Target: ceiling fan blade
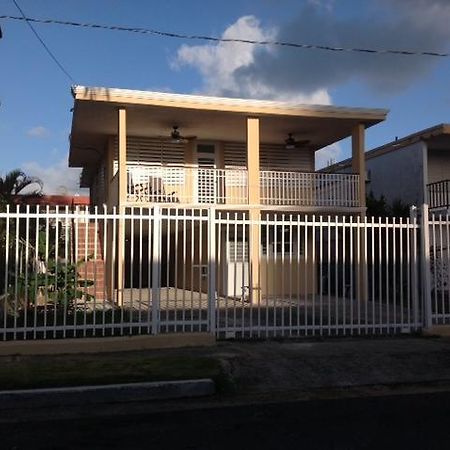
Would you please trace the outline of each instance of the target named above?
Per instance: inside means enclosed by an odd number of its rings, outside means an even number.
[[[310,143],[310,140],[298,140],[300,141],[295,141],[295,145],[298,146],[304,146]]]

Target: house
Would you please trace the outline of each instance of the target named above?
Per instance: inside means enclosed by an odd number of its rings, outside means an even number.
[[[219,295],[236,295],[248,288],[250,298],[255,298],[255,292],[264,292],[270,277],[282,284],[284,275],[279,264],[268,257],[285,241],[276,229],[263,239],[257,221],[275,214],[295,216],[310,214],[362,216],[365,212],[365,180],[364,139],[365,129],[383,121],[387,114],[387,110],[328,106],[298,105],[286,102],[236,99],[117,89],[76,86],[73,90],[74,102],[69,161],[69,166],[82,168],[81,187],[89,187],[92,206],[129,213],[135,211],[165,209],[181,218],[190,211],[210,208],[214,214],[228,212],[246,218],[249,227],[219,232],[221,242],[219,259],[228,261],[219,269]],[[162,259],[161,276],[168,284],[176,286],[180,283],[177,271],[186,270],[186,260],[190,262],[190,278],[182,282],[192,291],[206,290],[208,266],[205,262],[209,237],[206,225],[197,227],[188,238],[167,226],[160,232],[169,249]],[[139,226],[132,223],[127,225],[118,224],[113,238],[117,244],[113,250],[108,243],[108,253],[115,252],[116,265],[107,270],[108,295],[118,291],[119,303],[123,301],[121,292],[136,283],[132,262],[132,254],[139,254],[138,241],[142,244],[142,234],[147,232],[146,244],[156,246],[146,230],[140,230],[140,239],[133,239]],[[315,171],[315,152],[346,137],[352,137],[353,161],[350,174],[328,174]],[[290,231],[289,241],[298,242],[297,260],[291,270],[302,269],[303,238]],[[152,275],[141,260],[139,286],[150,284]],[[293,291],[301,290],[301,282],[297,279]],[[187,255],[175,257],[183,248]],[[194,241],[198,243],[200,249],[192,250]],[[239,261],[248,261],[244,268],[239,265]]]
[[[421,205],[428,202],[431,210],[437,211],[450,208],[450,124],[441,124],[420,131],[394,141],[369,151],[365,154],[367,175],[367,191],[372,193],[377,198],[383,195],[389,204],[399,199],[406,205]],[[352,157],[341,162],[323,169],[323,173],[348,173],[352,166]]]

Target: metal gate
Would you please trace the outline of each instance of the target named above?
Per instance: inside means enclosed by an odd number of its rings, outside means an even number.
[[[426,214],[424,226],[430,231],[424,238],[426,241],[426,246],[429,250],[427,256],[429,260],[429,267],[427,267],[427,272],[428,276],[426,289],[428,293],[427,303],[429,306],[429,311],[430,319],[427,325],[450,325],[450,274],[449,270],[450,264],[450,219],[448,212],[445,214]]]
[[[261,213],[257,220],[251,220],[248,211],[231,212],[212,208],[129,208],[119,211],[18,207],[0,214],[0,338],[4,340],[199,332],[214,333],[218,338],[241,338],[403,333],[415,331],[432,320],[446,323],[449,317],[447,280],[449,221],[435,218],[423,229],[426,213],[419,224],[415,216],[410,219],[362,219],[353,217],[292,214]]]

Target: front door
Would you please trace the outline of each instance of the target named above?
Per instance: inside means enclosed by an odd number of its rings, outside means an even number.
[[[197,185],[197,203],[205,203],[212,204],[216,203],[217,193],[216,166],[216,149],[214,144],[197,144],[197,164],[198,168]]]

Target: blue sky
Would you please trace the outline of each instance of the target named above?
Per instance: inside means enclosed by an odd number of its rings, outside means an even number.
[[[114,32],[71,28],[54,25],[35,25],[38,32],[78,84],[85,85],[266,98],[348,106],[383,107],[391,110],[386,122],[370,129],[367,134],[367,149],[372,148],[391,140],[442,122],[450,122],[450,58],[404,57],[332,54],[322,51],[248,47],[244,45],[215,45],[198,42]],[[28,16],[116,25],[138,26],[184,33],[264,39],[279,39],[328,45],[423,50],[450,51],[450,2],[446,0],[380,0],[376,2],[362,2],[358,0],[248,0],[220,2],[167,0],[163,1],[125,0],[19,0],[20,4]],[[49,57],[25,23],[2,20],[3,37],[0,41],[1,72],[0,77],[0,173],[18,167],[43,178],[47,192],[74,191],[78,173],[66,168],[72,102],[70,82]],[[340,160],[348,156],[348,146],[345,142],[324,152],[320,162],[330,159]],[[0,0],[0,14],[19,15],[11,0]]]

